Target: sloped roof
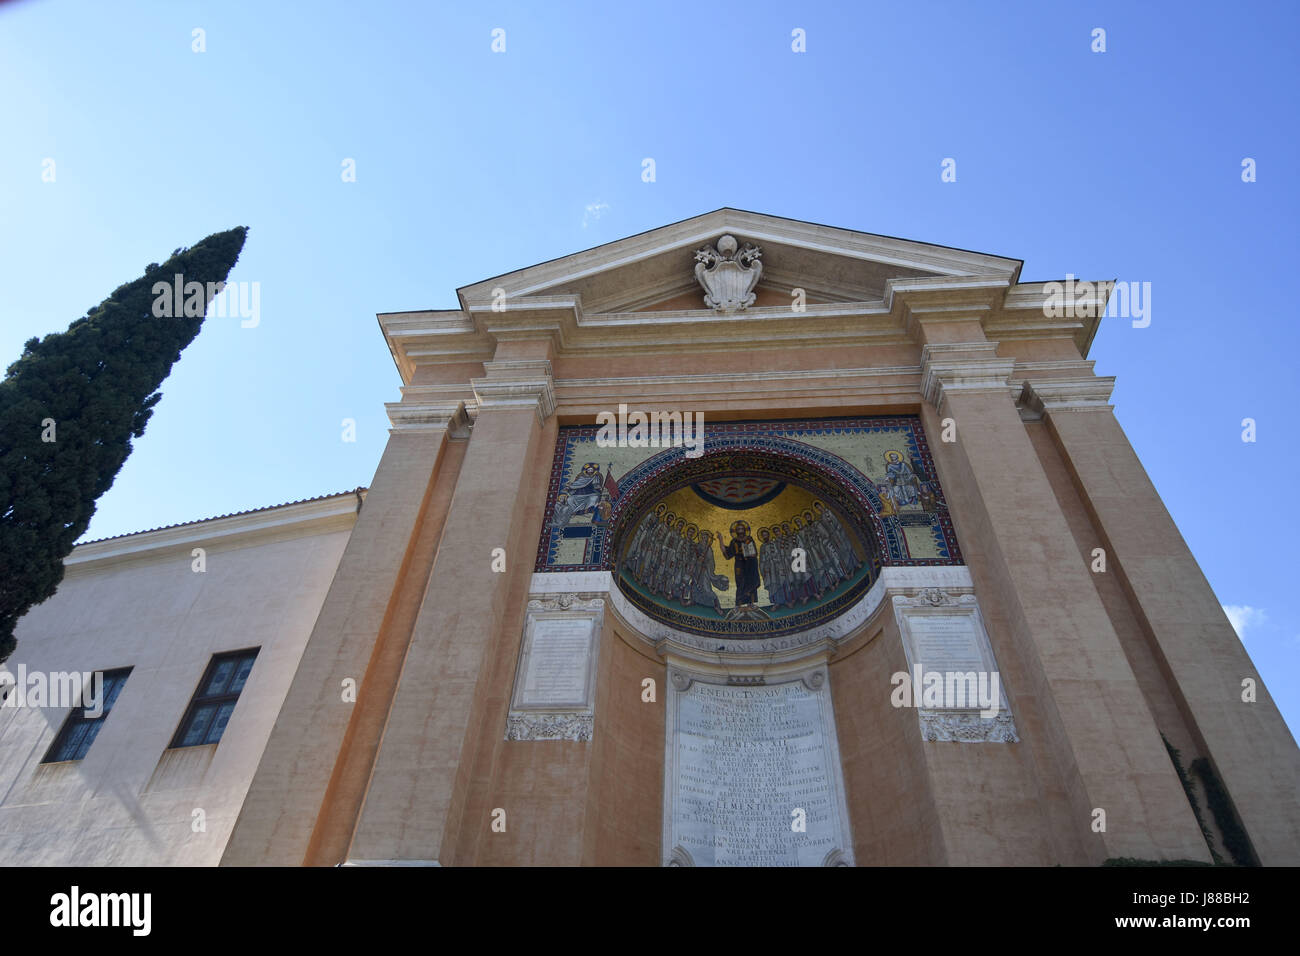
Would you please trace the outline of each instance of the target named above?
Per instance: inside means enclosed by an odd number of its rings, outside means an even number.
[[[368,488],[360,486],[355,489],[312,497],[251,509],[218,515],[130,532],[117,535],[77,542],[74,547],[79,548],[87,545],[123,539],[155,532],[199,525],[224,519],[260,513],[302,504],[346,496],[359,495],[363,500]]]

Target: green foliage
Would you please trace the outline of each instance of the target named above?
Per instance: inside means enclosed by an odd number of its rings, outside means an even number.
[[[1217,852],[1212,835],[1207,826],[1193,788],[1192,783],[1184,769],[1180,757],[1180,752],[1170,744],[1168,740],[1161,733],[1162,738],[1190,805],[1215,864],[1224,864],[1221,855]]]
[[[28,609],[53,595],[64,574],[63,561],[92,519],[96,500],[109,488],[132,448],[131,439],[140,437],[161,395],[158,389],[182,351],[199,332],[210,294],[223,284],[241,251],[248,231],[241,227],[210,236],[190,249],[181,249],[161,265],[151,263],[143,276],[121,287],[63,332],[27,340],[21,357],[9,367],[0,389],[0,663],[7,659],[15,645],[13,633],[18,620]],[[172,283],[178,273],[184,282],[203,283],[202,306],[198,315],[156,316],[154,283]]]
[[[1232,807],[1226,791],[1207,759],[1202,757],[1192,761],[1191,769],[1200,776],[1206,791],[1207,802],[1223,836],[1223,841],[1235,864],[1241,866],[1259,866],[1258,862],[1249,839]]]

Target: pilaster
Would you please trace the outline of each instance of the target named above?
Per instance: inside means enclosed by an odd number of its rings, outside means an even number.
[[[314,828],[334,778],[336,764],[356,714],[357,700],[385,690],[364,680],[378,641],[383,638],[406,569],[413,561],[430,493],[437,483],[451,439],[464,430],[466,420],[463,402],[420,407],[389,405],[392,432],[301,659],[222,857],[222,865],[297,865],[306,861]],[[352,681],[358,695],[350,702],[343,692],[345,681]]]
[[[997,357],[994,342],[925,344],[922,356],[922,381],[927,400],[955,425],[956,440],[948,457],[960,473],[944,483],[963,482],[977,493],[970,497],[972,514],[955,514],[964,549],[975,556],[1007,614],[1012,644],[1028,674],[1030,686],[1011,690],[1036,700],[1047,739],[1032,742],[1047,791],[1063,788],[1068,807],[1066,830],[1055,838],[1062,863],[1099,862],[1114,857],[1209,859],[1208,852],[1133,673],[1016,408],[1009,382],[1012,362]],[[1105,812],[1105,830],[1098,830],[1098,809]]]
[[[369,787],[348,855],[353,859],[430,860],[454,864],[457,842],[490,820],[462,820],[472,787],[491,778],[492,751],[504,736],[509,680],[499,680],[500,661],[516,655],[534,543],[540,529],[541,503],[538,499],[555,437],[554,387],[548,358],[528,357],[485,361],[485,375],[472,381],[478,407],[474,426],[390,710]]]
[[[1039,411],[1055,440],[1100,534],[1108,559],[1108,573],[1118,574],[1157,657],[1168,674],[1170,689],[1225,786],[1260,860],[1267,865],[1297,865],[1300,845],[1300,757],[1280,713],[1107,402],[1110,380],[1026,382],[1022,404]]]

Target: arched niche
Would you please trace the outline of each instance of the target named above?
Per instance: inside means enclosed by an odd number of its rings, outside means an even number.
[[[676,447],[649,459],[623,477],[618,503],[610,517],[612,545],[609,565],[617,588],[637,611],[675,631],[710,638],[759,640],[810,631],[850,609],[869,590],[892,553],[888,526],[879,520],[880,501],[872,482],[837,456],[801,443],[778,437],[741,436],[710,442],[708,453],[692,458]],[[753,559],[748,569],[738,568],[733,552],[747,536],[753,543]],[[729,556],[712,535],[720,531],[733,550]],[[759,582],[747,592],[738,586],[746,578]]]

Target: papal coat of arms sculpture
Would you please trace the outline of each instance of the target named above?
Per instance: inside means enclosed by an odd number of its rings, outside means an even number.
[[[747,243],[741,248],[733,236],[725,234],[718,239],[716,246],[706,246],[696,252],[695,275],[705,292],[704,301],[707,307],[719,312],[729,313],[743,310],[754,303],[756,298],[754,290],[762,274],[761,251],[755,244]]]

